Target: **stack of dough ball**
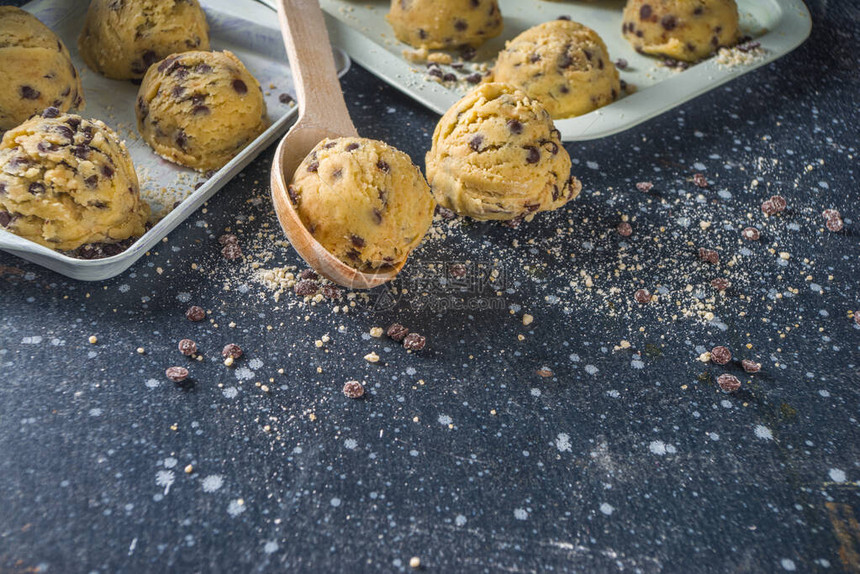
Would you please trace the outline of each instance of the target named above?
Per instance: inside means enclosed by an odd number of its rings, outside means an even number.
[[[539,102],[512,86],[500,83],[487,83],[479,86],[450,108],[441,119],[434,131],[431,148],[426,157],[427,177],[438,203],[460,214],[483,220],[532,219],[535,213],[557,209],[578,195],[581,189],[580,181],[570,175],[571,160],[548,113]]]
[[[268,127],[267,110],[259,84],[237,57],[230,52],[208,52],[196,51],[173,55],[150,67],[140,87],[136,105],[137,126],[140,134],[156,153],[168,160],[202,171],[221,168]]]
[[[606,46],[597,33],[582,24],[567,20],[554,20],[531,28],[507,43],[505,48],[499,55],[494,70],[494,81],[510,83],[526,92],[529,96],[540,101],[554,119],[581,115],[608,104],[615,100],[620,92],[620,81],[618,72],[610,59]]]
[[[303,224],[324,248],[349,266],[364,271],[370,271],[391,268],[406,260],[410,252],[417,247],[431,225],[435,204],[428,185],[421,173],[406,154],[380,141],[354,137],[345,137],[321,141],[298,167],[288,190],[289,196]]]
[[[739,16],[735,0],[628,0],[623,16],[623,34],[637,51],[650,55],[665,56],[681,61],[696,62],[711,55],[721,47],[734,45],[740,36],[738,25]]]
[[[6,133],[0,143],[0,225],[16,234],[56,250],[73,250],[85,244],[98,243],[112,243],[143,234],[150,207],[140,199],[138,180],[126,147],[109,127],[97,120],[85,120],[76,115],[62,114],[55,108],[48,109]]]
[[[151,65],[173,53],[191,50],[209,50],[208,26],[203,12],[197,0],[92,0],[78,42],[80,54],[90,68],[109,78],[120,79],[141,79]]]
[[[500,34],[503,27],[503,21],[497,0],[392,0],[390,11],[387,18],[399,40],[417,48],[436,49],[451,49],[463,46],[477,47],[487,40]]]
[[[10,129],[50,106],[65,112],[73,108],[83,109],[84,104],[83,92],[79,75],[71,61],[69,51],[53,32],[32,15],[16,7],[0,6],[0,131]]]

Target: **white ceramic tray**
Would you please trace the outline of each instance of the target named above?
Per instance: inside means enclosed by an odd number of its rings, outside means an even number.
[[[181,203],[157,222],[148,232],[120,254],[103,259],[87,260],[72,258],[0,229],[0,248],[69,277],[82,280],[102,280],[122,273],[236,175],[262,151],[281,136],[295,120],[298,108],[279,102],[281,93],[295,94],[276,15],[267,8],[251,0],[202,0],[209,25],[212,49],[233,51],[258,80],[263,88],[271,126],[232,160],[208,179],[193,171],[160,159],[137,135],[134,108],[138,87],[130,82],[109,80],[88,69],[77,53],[77,39],[89,3],[84,1],[38,0],[23,6],[59,35],[71,52],[73,61],[81,73],[86,101],[84,116],[100,119],[116,130],[127,145],[141,182],[141,193],[155,212],[168,211],[178,199]],[[335,49],[335,59],[340,76],[348,70],[350,63],[346,55]]]
[[[532,26],[565,15],[596,30],[607,44],[612,60],[622,58],[628,61],[630,69],[621,72],[621,78],[639,90],[603,108],[576,118],[556,121],[556,125],[565,141],[589,140],[604,137],[630,128],[752,70],[775,60],[799,46],[809,35],[811,28],[810,15],[802,0],[737,0],[743,32],[754,37],[766,52],[760,59],[748,65],[724,67],[712,59],[681,72],[661,66],[658,60],[638,54],[621,35],[623,0],[549,2],[541,0],[500,0],[505,26],[503,34],[478,49],[476,61],[492,62],[507,41]],[[426,79],[424,64],[408,62],[402,52],[410,47],[397,41],[385,18],[390,4],[390,0],[320,0],[329,15],[328,22],[332,43],[342,48],[356,61],[390,84],[438,113],[443,113],[464,94],[464,88],[450,88]],[[271,4],[272,0],[260,0]]]

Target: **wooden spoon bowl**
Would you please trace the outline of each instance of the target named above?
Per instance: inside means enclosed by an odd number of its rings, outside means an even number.
[[[358,133],[351,121],[342,93],[321,9],[317,0],[278,0],[278,16],[291,68],[293,72],[299,111],[297,122],[280,142],[276,151],[271,172],[271,191],[275,210],[282,228],[297,253],[317,272],[328,279],[345,287],[367,289],[375,287],[393,279],[404,265],[405,260],[377,272],[363,272],[351,267],[333,255],[315,239],[302,222],[287,192],[289,184],[298,166],[320,141],[326,138],[357,137]]]

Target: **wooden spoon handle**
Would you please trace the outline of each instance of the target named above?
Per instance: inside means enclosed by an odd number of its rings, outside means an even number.
[[[279,21],[294,80],[299,110],[299,116],[305,125],[325,127],[333,132],[345,135],[358,135],[348,113],[338,78],[323,15],[318,0],[278,0]]]

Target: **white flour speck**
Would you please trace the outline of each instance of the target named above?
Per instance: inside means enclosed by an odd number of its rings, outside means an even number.
[[[267,541],[264,545],[263,551],[267,554],[272,554],[278,551],[279,547],[278,542],[271,541]]]
[[[604,514],[608,516],[612,515],[612,514],[615,510],[613,506],[605,502],[600,505],[600,511]]]
[[[235,370],[235,377],[239,380],[249,380],[253,378],[255,374],[253,371],[246,367],[241,367]]]
[[[349,438],[351,439],[346,439],[344,442],[344,447],[350,450],[354,450],[357,448],[358,444],[356,440]]]
[[[773,436],[772,431],[768,428],[762,425],[757,425],[754,430],[755,436],[761,439],[768,440],[773,440]]]
[[[223,483],[223,477],[220,475],[210,475],[201,480],[203,491],[209,493],[214,492],[218,490],[222,487]]]
[[[449,416],[443,414],[438,417],[438,422],[443,425],[449,425],[453,423],[453,419]]]
[[[243,499],[237,499],[233,500],[228,504],[227,511],[233,518],[241,514],[245,511],[245,505]]]
[[[258,358],[254,358],[249,361],[248,365],[250,369],[255,370],[259,370],[264,364],[262,360]]]
[[[528,519],[529,515],[529,514],[526,510],[521,508],[518,508],[513,511],[514,517],[518,520],[524,520]]]
[[[171,471],[161,470],[156,473],[156,484],[159,486],[164,487],[164,493],[165,497],[169,492],[170,487],[171,487],[175,480],[175,473]]]
[[[336,508],[340,506],[342,502],[340,498],[336,497],[335,497],[330,500],[330,504],[331,506]]]
[[[556,440],[555,444],[557,449],[561,452],[567,452],[571,450],[570,436],[566,433],[559,433]]]
[[[843,470],[835,468],[831,468],[829,471],[829,475],[830,479],[834,482],[846,482],[847,477],[845,472]]]

